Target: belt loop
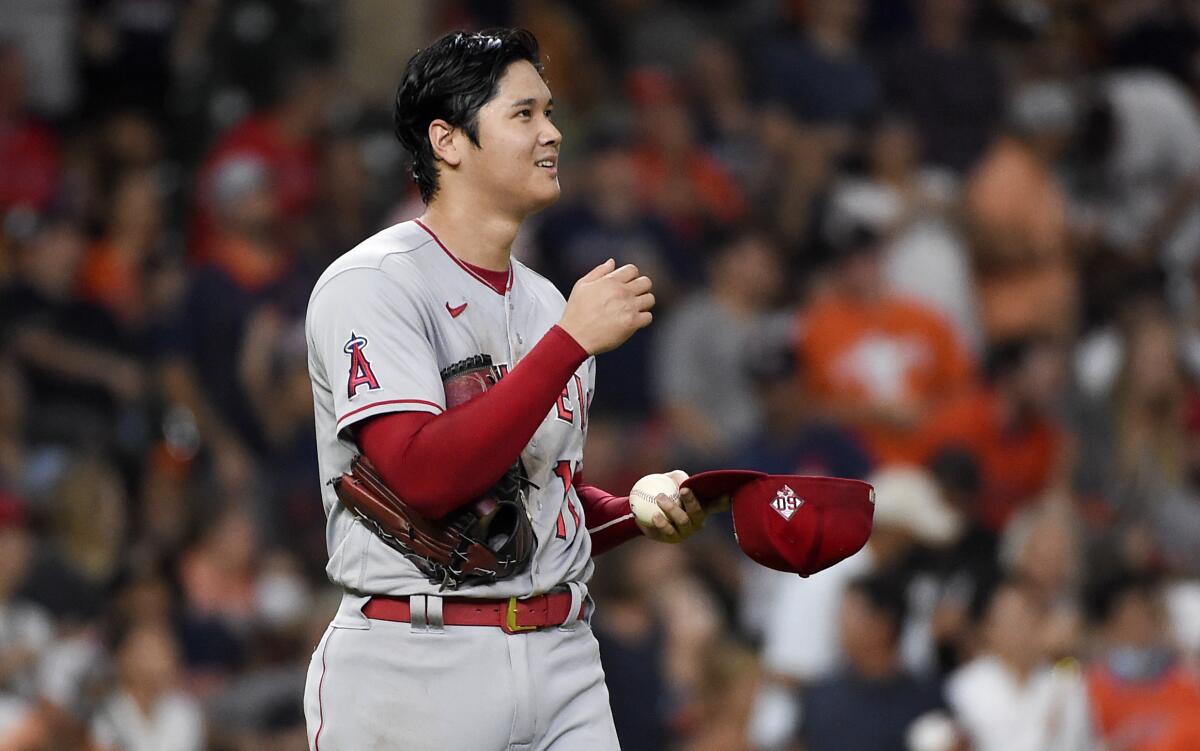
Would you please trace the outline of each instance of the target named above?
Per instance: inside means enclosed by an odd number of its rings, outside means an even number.
[[[564,621],[559,626],[560,630],[571,631],[578,627],[579,620],[579,612],[584,600],[584,596],[583,586],[577,582],[566,582],[571,596],[571,603]]]
[[[439,634],[444,633],[443,602],[442,596],[429,595],[424,598],[426,605],[426,619],[429,633]]]
[[[414,595],[409,597],[410,617],[410,630],[413,632],[426,632],[428,629],[426,615],[426,597],[421,595]]]

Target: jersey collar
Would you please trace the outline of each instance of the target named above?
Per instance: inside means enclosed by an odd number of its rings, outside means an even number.
[[[413,219],[415,223],[422,228],[455,263],[468,274],[498,294],[502,296],[512,288],[514,276],[511,261],[505,271],[495,271],[483,268],[467,262],[457,257],[448,249],[431,229],[418,219]]]

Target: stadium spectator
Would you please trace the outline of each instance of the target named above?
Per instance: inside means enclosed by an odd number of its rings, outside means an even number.
[[[245,488],[250,479],[253,455],[263,449],[265,439],[236,364],[244,348],[247,328],[262,306],[275,306],[282,315],[299,316],[307,299],[309,280],[298,270],[279,233],[281,218],[266,163],[250,158],[227,160],[215,176],[212,185],[220,212],[210,261],[191,275],[191,282],[163,348],[165,389],[172,402],[190,409],[224,484],[234,488]]]
[[[846,658],[845,665],[833,675],[810,686],[803,692],[804,712],[800,732],[805,751],[879,751],[904,748],[905,733],[915,719],[942,706],[941,688],[937,680],[917,677],[902,667],[899,652],[901,633],[906,617],[906,594],[901,584],[881,574],[851,581],[842,597],[838,622],[840,642]]]
[[[915,462],[919,459],[914,441],[921,427],[940,406],[964,392],[972,383],[973,367],[967,353],[943,317],[922,304],[889,293],[883,283],[880,237],[861,224],[834,218],[828,230],[833,257],[827,289],[818,290],[798,315],[797,355],[805,364],[805,392],[827,416],[860,432],[876,461],[883,464]]]
[[[58,141],[53,131],[32,119],[27,112],[25,65],[21,52],[14,43],[4,42],[0,36],[0,166],[0,217],[14,208],[23,207],[39,212],[48,209],[60,188],[61,172],[61,160]]]
[[[1067,478],[1065,436],[1055,414],[1063,391],[1065,366],[1063,349],[1053,340],[1030,338],[999,343],[992,346],[986,367],[986,383],[943,406],[925,423],[916,440],[923,462],[950,448],[968,451],[978,464],[981,483],[974,514],[993,533],[1001,532],[1015,512],[1057,486],[1062,488]]]
[[[644,578],[632,573],[642,569],[640,564],[654,554],[647,547],[623,546],[609,553],[610,566],[598,571],[590,590],[596,598],[597,608],[593,624],[610,692],[613,716],[622,745],[634,751],[654,751],[663,747],[670,735],[667,719],[676,697],[669,695],[663,653],[666,636],[660,614],[656,612]]]
[[[902,116],[882,116],[869,132],[866,144],[867,171],[863,176],[837,181],[830,198],[831,210],[868,226],[880,236],[884,247],[883,274],[889,292],[915,299],[943,314],[964,346],[976,353],[980,347],[980,334],[970,254],[957,224],[959,185],[953,174],[924,162],[913,123]]]
[[[35,539],[27,527],[27,513],[21,501],[10,495],[0,494],[0,697],[29,700],[36,698],[36,666],[41,654],[54,637],[54,623],[47,612],[18,593],[28,574]]]
[[[275,106],[246,119],[224,135],[207,156],[198,174],[195,205],[189,242],[193,259],[199,261],[210,260],[216,252],[218,217],[224,210],[219,196],[221,175],[229,163],[250,160],[261,162],[272,176],[279,217],[285,224],[282,231],[292,246],[299,245],[316,195],[319,160],[318,136],[325,123],[325,111],[335,84],[330,70],[324,64],[308,62],[290,71]]]
[[[859,41],[866,5],[860,0],[815,0],[800,7],[801,30],[771,41],[763,50],[759,69],[760,85],[768,102],[783,109],[802,122],[825,126],[834,131],[843,149],[852,142],[852,128],[875,110],[881,95],[879,76],[863,55]]]
[[[1070,93],[1060,84],[1040,83],[1025,86],[1013,94],[1006,130],[972,171],[965,189],[965,201],[985,337],[989,343],[1029,335],[1067,336],[1074,332],[1077,295],[1068,197],[1055,175],[1055,165],[1069,144],[1075,116]]]
[[[930,163],[951,169],[961,175],[976,163],[995,136],[1003,113],[1004,85],[1000,68],[995,59],[973,36],[972,28],[978,5],[972,0],[920,0],[915,3],[917,27],[913,38],[905,40],[893,50],[882,67],[887,101],[890,107],[910,116],[919,136],[920,149]]]
[[[141,332],[149,325],[147,319],[151,311],[150,267],[161,259],[156,256],[163,252],[164,215],[163,196],[156,176],[150,172],[128,172],[117,180],[106,212],[107,228],[104,236],[89,248],[80,271],[80,296],[92,303],[104,307],[123,327]]]
[[[1039,641],[1029,636],[1040,633],[1046,614],[1036,593],[1020,579],[1006,579],[990,593],[981,593],[976,613],[981,651],[977,657],[947,677],[946,698],[957,720],[971,740],[973,751],[1030,751],[1051,748],[1061,751],[1089,751],[1096,747],[1086,690],[1077,664],[1071,661],[1050,665]]]
[[[629,83],[630,95],[636,108],[638,134],[633,149],[637,198],[665,221],[679,242],[689,246],[701,243],[712,229],[726,229],[737,223],[745,214],[745,202],[738,187],[723,165],[706,152],[699,142],[679,82],[670,73],[655,69],[644,69],[633,72]]]
[[[1165,610],[1158,582],[1148,576],[1125,571],[1099,578],[1093,584],[1089,604],[1089,617],[1098,632],[1102,652],[1087,674],[1088,689],[1100,734],[1108,748],[1132,751],[1182,751],[1200,746],[1200,681],[1193,670],[1181,664],[1168,639]]]
[[[761,427],[763,416],[748,375],[749,344],[762,334],[765,324],[764,316],[780,290],[781,272],[777,252],[769,239],[754,233],[735,234],[720,244],[709,261],[710,290],[683,302],[659,331],[653,367],[655,394],[678,440],[679,465],[691,467],[691,472],[724,466]]]
[[[100,457],[85,455],[68,466],[55,484],[44,511],[47,531],[45,543],[37,548],[22,588],[23,594],[49,611],[60,622],[74,626],[92,622],[103,612],[121,573],[129,524],[127,518],[129,502],[123,481],[114,465]]]
[[[196,700],[179,689],[179,648],[173,636],[161,623],[133,624],[117,647],[118,683],[112,695],[104,702],[92,723],[92,734],[97,751],[200,751],[205,748],[205,732],[202,708]]]
[[[82,229],[70,221],[57,218],[46,220],[19,254],[19,272],[14,282],[0,293],[0,325],[38,419],[27,424],[26,439],[38,444],[64,442],[74,445],[112,442],[119,414],[145,395],[145,370],[114,318],[103,309],[76,297],[79,264],[84,253]]]

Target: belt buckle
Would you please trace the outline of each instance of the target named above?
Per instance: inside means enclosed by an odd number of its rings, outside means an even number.
[[[506,616],[500,626],[505,633],[512,634],[538,630],[539,626],[523,626],[518,624],[517,619],[517,606],[518,600],[516,596],[510,596],[506,610]]]

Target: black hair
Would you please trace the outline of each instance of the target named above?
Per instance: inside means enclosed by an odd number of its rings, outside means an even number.
[[[409,59],[396,93],[394,112],[395,133],[399,141],[412,156],[412,174],[424,202],[429,203],[438,190],[438,168],[428,133],[429,124],[436,119],[443,119],[452,126],[462,129],[474,145],[479,146],[477,117],[479,109],[496,95],[500,79],[511,63],[523,60],[530,62],[541,75],[544,71],[540,60],[538,42],[532,33],[523,29],[499,28],[474,33],[459,31],[444,35]]]
[[[904,582],[895,575],[874,574],[861,577],[851,581],[847,586],[847,593],[853,592],[859,594],[864,598],[871,610],[888,619],[893,638],[898,641],[908,613],[908,607]]]
[[[967,615],[971,624],[978,626],[984,622],[1000,594],[1007,590],[1014,590],[1036,606],[1038,599],[1036,588],[1032,581],[1025,575],[1014,573],[996,573],[979,580],[968,605]]]
[[[955,445],[951,445],[939,450],[927,464],[938,483],[949,490],[963,493],[973,498],[980,491],[982,484],[978,457],[968,448]]]
[[[1085,605],[1088,621],[1094,625],[1102,625],[1111,618],[1122,601],[1131,596],[1139,596],[1151,601],[1159,591],[1160,579],[1152,573],[1129,569],[1119,569],[1100,576],[1089,583],[1085,591]]]
[[[987,381],[993,383],[1019,371],[1032,354],[1045,347],[1056,346],[1053,338],[1042,335],[1031,335],[1002,340],[991,346],[986,353],[984,369]]]

